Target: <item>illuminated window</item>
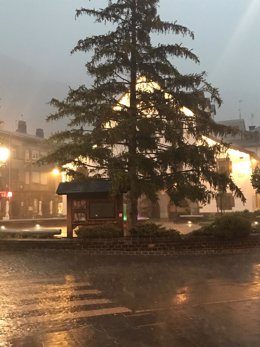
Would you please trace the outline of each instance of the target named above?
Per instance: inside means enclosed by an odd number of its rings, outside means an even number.
[[[17,148],[12,148],[11,152],[12,150],[11,157],[12,159],[16,159],[17,157]]]
[[[29,149],[26,149],[25,152],[25,161],[28,161],[26,162],[30,161],[30,153]]]
[[[39,159],[39,151],[37,150],[32,150],[32,160],[35,161]]]
[[[26,171],[25,174],[25,184],[30,184],[30,172]]]
[[[32,183],[40,183],[40,172],[34,171],[32,173]]]
[[[40,183],[43,185],[47,185],[48,181],[48,174],[43,172],[40,174]]]
[[[232,173],[232,163],[230,159],[228,158],[221,158],[217,159],[217,170],[219,173],[223,173],[230,174]]]
[[[230,193],[221,193],[220,195],[219,193],[216,199],[217,203],[217,208],[218,208],[222,211],[228,210],[232,210],[233,207],[235,207],[235,201],[234,196]]]

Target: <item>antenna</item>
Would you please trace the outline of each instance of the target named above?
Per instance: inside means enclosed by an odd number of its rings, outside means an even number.
[[[242,117],[241,110],[241,104],[243,100],[240,99],[238,102],[239,104],[239,109],[238,107],[239,115],[239,119],[243,118]]]
[[[254,126],[254,114],[252,112],[251,117],[251,125]]]

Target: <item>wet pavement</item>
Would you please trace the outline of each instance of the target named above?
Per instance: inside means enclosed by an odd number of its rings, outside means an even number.
[[[0,347],[74,347],[78,346],[103,347],[117,346],[136,347],[244,346],[260,346],[260,255],[258,250],[251,254],[226,256],[198,256],[194,257],[180,256],[171,257],[151,256],[90,256],[81,251],[37,250],[39,251],[15,252],[1,251],[0,262]]]

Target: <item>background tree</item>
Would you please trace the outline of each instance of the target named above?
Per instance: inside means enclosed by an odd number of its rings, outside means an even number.
[[[100,10],[83,8],[76,11],[76,16],[86,15],[95,17],[98,23],[110,23],[110,29],[106,34],[90,36],[80,40],[71,53],[93,51],[92,57],[86,65],[87,71],[93,79],[93,84],[89,87],[83,85],[74,90],[70,89],[66,98],[61,101],[54,98],[50,103],[58,110],[49,116],[48,121],[68,117],[68,129],[57,133],[51,137],[56,149],[47,157],[47,161],[54,161],[61,166],[71,162],[76,167],[87,167],[90,176],[106,176],[111,178],[114,192],[123,191],[128,193],[128,228],[133,227],[137,220],[137,199],[143,192],[154,201],[159,190],[166,190],[175,204],[186,198],[207,203],[217,191],[220,177],[223,186],[223,177],[215,171],[216,157],[223,149],[223,145],[219,144],[208,146],[205,136],[212,134],[218,135],[225,132],[224,127],[216,124],[207,109],[209,97],[220,106],[221,102],[218,91],[207,82],[204,73],[182,74],[174,63],[179,58],[188,59],[198,64],[199,59],[192,51],[181,44],[172,43],[166,44],[155,44],[154,34],[172,34],[171,41],[174,35],[188,36],[193,39],[194,35],[189,29],[176,23],[162,21],[157,12],[159,0],[109,0],[106,7]],[[244,198],[241,192],[234,184],[229,176],[225,176],[225,186],[233,191],[235,195]],[[128,101],[124,103],[120,96],[128,94]],[[192,111],[193,115],[184,112],[184,106]],[[74,174],[76,170],[70,169],[70,174]]]
[[[256,168],[255,168],[251,177],[251,182],[254,189],[256,189],[256,193],[259,194],[260,194],[260,169],[257,165]]]

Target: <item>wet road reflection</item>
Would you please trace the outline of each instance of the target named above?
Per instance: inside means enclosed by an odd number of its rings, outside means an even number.
[[[1,309],[0,334],[1,338],[0,347],[4,342],[3,337],[7,341],[11,338],[25,337],[29,334],[43,331],[54,325],[62,325],[69,326],[68,322],[84,318],[131,312],[127,308],[114,305],[111,300],[103,297],[101,291],[93,288],[88,282],[78,281],[70,275],[69,280],[67,275],[62,278],[55,278],[49,279],[50,283],[41,283],[39,278],[37,282],[25,280],[20,280],[9,285],[7,280],[0,291],[1,299]],[[59,339],[64,333],[58,335]],[[47,337],[52,340],[53,338]]]
[[[89,256],[82,251],[48,251],[14,252],[2,252],[0,259],[0,346],[26,347],[49,346],[89,346],[93,347],[102,346],[145,346],[149,347],[194,346],[260,346],[260,254],[228,256],[170,257]]]

